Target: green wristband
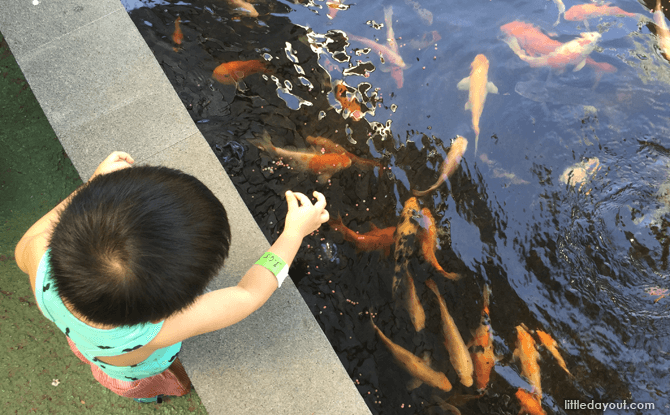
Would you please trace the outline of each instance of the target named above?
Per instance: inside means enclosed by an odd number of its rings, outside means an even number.
[[[269,270],[277,279],[278,283],[278,287],[280,287],[285,278],[288,276],[288,271],[289,267],[279,256],[273,253],[269,252],[265,252],[263,256],[254,264],[262,266]]]

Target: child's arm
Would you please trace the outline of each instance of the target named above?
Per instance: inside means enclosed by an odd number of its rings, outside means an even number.
[[[15,249],[15,256],[17,264],[22,271],[29,274],[32,286],[34,291],[34,280],[39,262],[47,248],[53,228],[58,221],[61,212],[69,203],[79,189],[77,189],[70,195],[31,226],[18,243]],[[99,175],[129,167],[134,161],[131,156],[124,152],[116,151],[108,156],[98,167],[89,181]]]
[[[155,340],[157,347],[162,348],[197,335],[218,330],[241,321],[263,305],[278,287],[276,276],[263,266],[253,265],[236,286],[213,291],[200,296],[191,307],[166,319],[160,332]],[[329,213],[325,210],[326,200],[322,194],[314,192],[317,201],[313,206],[308,197],[300,193],[287,192],[288,213],[285,222],[285,229],[268,251],[282,258],[286,264],[290,266],[305,236],[318,229],[320,225],[329,220]]]

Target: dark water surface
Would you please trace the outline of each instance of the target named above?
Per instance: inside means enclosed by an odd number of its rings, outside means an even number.
[[[325,193],[332,218],[340,215],[345,225],[360,233],[398,225],[403,206],[415,189],[426,189],[436,181],[453,137],[466,136],[469,146],[455,174],[434,192],[418,199],[420,207],[429,209],[438,227],[437,261],[445,270],[463,275],[458,282],[444,279],[416,248],[406,264],[426,313],[426,328],[417,333],[405,308],[394,301],[391,287],[396,270],[393,251],[361,251],[328,224],[306,239],[290,274],[373,414],[449,414],[448,401],[464,414],[518,414],[517,388],[533,390],[515,356],[518,324],[552,335],[571,375],[567,374],[545,347],[539,346],[543,409],[549,414],[599,413],[603,410],[564,410],[564,400],[617,403],[654,403],[656,410],[609,409],[606,414],[670,413],[670,345],[668,258],[670,251],[669,105],[670,70],[657,45],[654,27],[631,17],[606,17],[589,20],[589,30],[603,34],[590,58],[617,68],[599,79],[592,67],[560,73],[545,67],[535,68],[518,58],[503,40],[500,26],[516,20],[531,23],[565,44],[586,30],[584,23],[559,20],[557,5],[551,1],[347,1],[331,20],[324,1],[295,2],[260,0],[252,3],[260,16],[253,18],[222,0],[183,2],[123,0],[128,12],[271,243],[283,228],[286,190]],[[496,362],[486,393],[475,400],[476,388],[462,386],[444,347],[438,302],[424,282],[435,280],[466,344],[479,325],[484,285],[491,287],[490,317]],[[248,141],[260,138],[267,130],[275,146],[295,150],[308,150],[307,136],[326,137],[357,156],[379,162],[381,169],[357,164],[320,180],[316,173],[293,169]],[[433,369],[446,373],[454,388],[448,393],[426,385],[408,391],[411,376],[401,367],[373,329],[368,312],[373,311],[376,324],[389,339],[418,356],[430,355]],[[478,53],[490,60],[488,78],[500,92],[488,95],[480,122],[481,131],[477,155],[470,111],[463,110],[469,94],[456,88]],[[393,5],[393,29],[406,65],[401,88],[378,55],[344,33],[388,42],[383,7]],[[266,61],[267,71],[246,76],[237,85],[218,82],[211,75],[220,63],[250,60]],[[360,121],[339,103],[333,89],[342,80],[362,104]],[[611,5],[651,18],[650,5],[620,0]],[[179,46],[172,40],[178,16],[184,40]],[[583,182],[577,183],[579,167],[591,163]],[[560,178],[572,166],[571,184]],[[566,9],[580,3],[565,1]]]

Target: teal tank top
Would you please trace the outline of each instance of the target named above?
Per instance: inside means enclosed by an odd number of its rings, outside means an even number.
[[[94,328],[77,319],[66,307],[56,291],[50,268],[50,250],[47,250],[40,261],[37,272],[35,285],[35,293],[38,304],[46,318],[55,323],[60,330],[74,342],[81,353],[91,362],[112,378],[127,381],[134,381],[161,373],[172,364],[181,348],[182,342],[157,350],[141,363],[131,366],[113,366],[96,359],[96,356],[117,356],[137,349],[149,343],[159,332],[164,322],[156,324],[149,323],[128,327],[120,327],[108,330]]]

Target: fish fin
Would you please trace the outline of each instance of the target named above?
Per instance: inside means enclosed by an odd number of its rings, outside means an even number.
[[[475,150],[474,154],[476,158],[476,156],[478,147],[478,142],[479,134],[477,134],[475,140]]]
[[[460,90],[468,90],[470,86],[470,78],[469,76],[464,78],[457,84],[457,88]]]
[[[371,227],[371,231],[377,230],[379,229],[374,223],[370,222]]]
[[[584,67],[586,63],[586,59],[584,59],[578,65],[577,64],[573,70],[573,72],[579,71],[580,70]]]
[[[470,110],[472,109],[472,105],[470,101],[466,102],[464,109],[466,110]]]
[[[390,64],[382,64],[379,68],[381,71],[382,72],[386,73],[391,72],[392,69]]]
[[[498,94],[498,89],[492,82],[488,82],[486,88],[487,86],[487,90],[489,93]]]
[[[249,139],[248,141],[253,145],[265,151],[270,151],[270,150],[275,147],[272,145],[271,138],[269,134],[265,129],[262,134],[261,138]]]
[[[412,378],[407,384],[407,389],[411,391],[417,388],[423,384],[423,381],[420,380],[416,378]]]

